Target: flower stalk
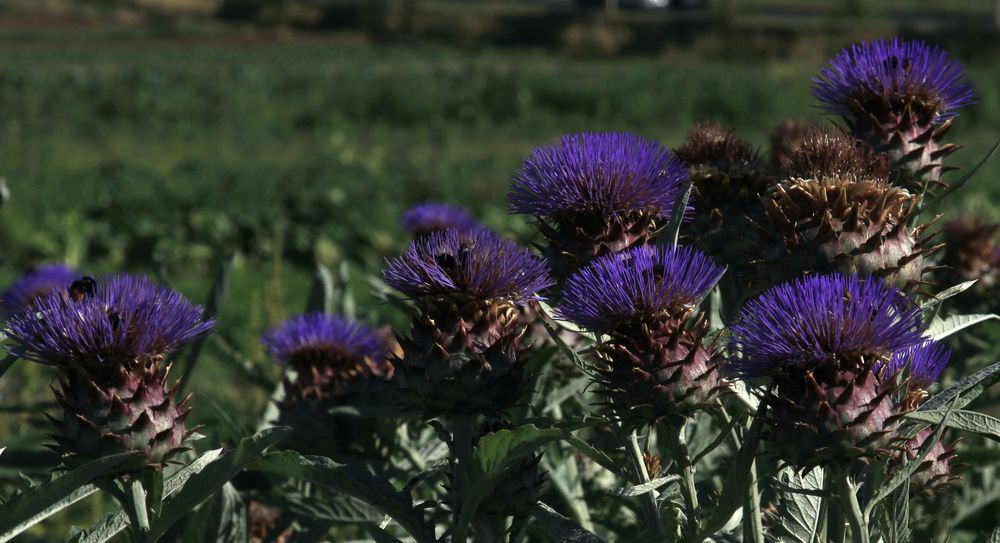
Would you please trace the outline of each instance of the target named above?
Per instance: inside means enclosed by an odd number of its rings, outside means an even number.
[[[638,484],[645,484],[651,480],[643,458],[642,451],[638,441],[637,432],[632,430],[626,442],[626,450],[630,465]],[[656,503],[654,492],[652,490],[644,493],[640,497],[644,518],[644,522],[647,528],[653,530],[658,540],[662,540],[666,535],[665,528]]]

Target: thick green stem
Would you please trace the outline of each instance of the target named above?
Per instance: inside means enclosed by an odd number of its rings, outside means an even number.
[[[473,455],[474,425],[474,418],[457,416],[452,421],[452,437],[451,456],[452,476],[451,499],[454,521],[452,539],[455,543],[464,542],[468,539],[467,534],[468,526],[461,522],[464,485],[464,472],[467,468]]]
[[[853,543],[869,543],[869,532],[866,520],[857,498],[856,491],[850,480],[850,474],[848,469],[842,469],[837,475],[836,482],[839,499],[848,521],[850,524]]]
[[[760,507],[760,499],[757,476],[756,462],[755,461],[750,464],[750,483],[748,487],[745,503],[745,512],[743,518],[743,526],[744,534],[743,541],[750,543],[764,543],[763,527],[762,522],[762,513]]]
[[[139,477],[136,477],[126,483],[126,487],[128,502],[126,509],[129,513],[131,526],[136,536],[134,541],[144,541],[150,530],[150,525],[148,508],[146,498],[146,492]]]
[[[669,448],[682,476],[682,491],[687,519],[687,535],[691,538],[698,530],[698,514],[699,504],[694,477],[695,467],[692,463],[690,452],[687,446],[684,425],[683,423],[665,433]]]
[[[827,504],[827,531],[829,540],[833,543],[845,543],[847,534],[846,530],[844,510],[842,503],[836,496],[839,489],[838,475],[836,471],[831,469],[826,471],[824,475],[825,479],[824,486],[827,491],[827,498],[824,498],[824,503]]]
[[[654,493],[650,491],[640,495],[646,526],[656,534],[658,541],[662,541],[667,535],[659,512]],[[632,430],[626,443],[626,450],[632,470],[638,484],[643,484],[651,481],[638,441],[636,432]]]

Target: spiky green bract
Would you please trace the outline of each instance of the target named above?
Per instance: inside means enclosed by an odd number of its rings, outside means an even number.
[[[763,210],[759,199],[774,182],[772,174],[749,143],[715,123],[705,123],[695,127],[689,134],[686,142],[674,152],[689,167],[689,177],[692,183],[693,219],[682,231],[687,242],[702,249],[715,259],[729,266],[745,265],[751,246],[749,220],[759,220]]]
[[[56,420],[58,449],[70,465],[111,454],[132,452],[136,459],[119,467],[120,472],[137,471],[145,468],[160,469],[172,456],[185,449],[184,443],[189,434],[183,424],[189,410],[175,400],[175,390],[168,387],[163,367],[165,356],[186,342],[208,332],[214,323],[202,319],[201,308],[193,305],[178,293],[155,284],[142,276],[112,275],[97,281],[89,277],[78,279],[66,289],[48,292],[9,320],[8,332],[26,358],[57,367],[61,373],[59,390],[55,394],[64,410],[62,420]]]
[[[897,403],[898,386],[894,380],[882,378],[877,369],[890,361],[895,353],[924,343],[919,307],[902,293],[878,280],[838,274],[809,276],[774,287],[745,306],[737,323],[731,327],[729,371],[743,379],[767,377],[774,385],[765,399],[768,436],[780,455],[795,466],[808,469],[815,466],[848,467],[854,460],[890,456],[891,434],[904,407]]]
[[[571,276],[563,293],[563,301],[557,311],[560,316],[584,328],[609,337],[594,348],[602,383],[616,415],[627,425],[650,424],[662,419],[675,423],[703,408],[722,388],[712,347],[703,343],[707,332],[702,318],[689,322],[698,303],[726,271],[702,253],[687,247],[647,247],[643,246],[598,258]]]
[[[529,251],[487,229],[465,232],[450,230],[414,241],[404,255],[389,261],[383,272],[386,282],[408,296],[413,311],[410,336],[399,340],[403,352],[396,362],[398,380],[406,401],[429,417],[451,414],[487,414],[509,407],[519,399],[525,384],[521,365],[523,326],[519,321],[519,309],[529,302],[538,299],[537,293],[550,285],[545,263]]]
[[[53,290],[63,290],[79,277],[78,273],[70,267],[60,264],[50,264],[34,268],[26,272],[14,280],[0,295],[0,319],[5,319],[11,315],[31,305],[35,299]]]
[[[843,50],[814,78],[813,94],[828,112],[842,116],[851,133],[870,144],[876,151],[888,153],[894,161],[894,167],[900,175],[899,182],[916,194],[921,194],[939,184],[941,174],[945,169],[940,161],[958,147],[942,142],[958,109],[974,102],[975,93],[961,66],[943,50],[918,40],[906,41],[895,38],[860,43]]]
[[[387,444],[391,442],[395,429],[386,419],[369,415],[375,412],[385,414],[393,404],[394,369],[384,353],[374,330],[344,317],[328,315],[318,312],[298,316],[269,331],[262,340],[271,358],[276,362],[293,370],[293,375],[284,379],[284,397],[279,404],[279,424],[290,426],[294,430],[286,444],[304,453],[327,456],[342,462],[371,462],[385,457]]]
[[[464,209],[460,207],[436,202],[426,202],[413,207],[403,214],[400,223],[402,229],[410,233],[415,239],[436,232],[444,231],[452,228],[465,231],[481,227],[475,219]]]
[[[649,243],[656,237],[670,215],[687,179],[686,167],[659,143],[628,132],[566,134],[557,144],[536,148],[515,175],[509,197],[511,212],[533,216],[547,243],[545,254],[556,277],[562,280],[594,257]]]

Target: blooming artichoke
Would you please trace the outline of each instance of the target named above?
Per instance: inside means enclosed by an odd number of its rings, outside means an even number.
[[[899,418],[912,407],[902,394],[907,385],[894,378],[899,370],[898,353],[923,343],[920,310],[903,293],[877,280],[839,274],[809,276],[774,287],[746,305],[731,331],[729,371],[743,379],[768,378],[773,385],[764,400],[767,436],[781,457],[800,468],[809,469],[815,466],[849,466],[854,461],[890,457]],[[911,375],[922,370],[911,369]]]
[[[181,345],[210,331],[214,323],[202,319],[202,309],[191,304],[179,294],[139,276],[113,275],[97,280],[87,277],[75,281],[66,289],[49,291],[36,299],[32,306],[17,313],[8,321],[8,333],[24,358],[57,367],[61,375],[57,398],[63,409],[62,420],[56,420],[58,448],[69,465],[111,454],[129,452],[135,454],[135,460],[122,466],[122,470],[162,467],[163,463],[185,448],[184,442],[190,433],[183,425],[188,411],[166,384],[165,357]]]
[[[627,425],[650,424],[662,419],[675,424],[703,408],[723,387],[718,374],[719,362],[712,345],[705,342],[707,330],[702,319],[692,319],[696,306],[726,270],[701,253],[687,247],[652,248],[638,247],[624,252],[608,255],[595,260],[572,276],[565,287],[563,301],[557,310],[560,317],[593,332],[607,336],[595,349],[602,384],[614,413]]]
[[[412,303],[413,312],[410,337],[400,338],[402,355],[395,363],[400,386],[410,404],[419,408],[428,416],[449,413],[487,413],[510,406],[519,398],[524,385],[521,361],[524,327],[519,320],[519,307],[537,298],[536,293],[551,285],[544,262],[525,249],[491,231],[483,229],[465,232],[452,229],[414,241],[403,255],[387,262],[383,275],[387,283],[407,296]]]
[[[942,160],[958,148],[955,144],[944,143],[944,137],[950,128],[958,109],[973,102],[975,94],[960,65],[943,50],[917,40],[907,41],[896,39],[860,43],[840,52],[814,80],[813,94],[829,113],[841,116],[850,132],[856,137],[870,144],[876,151],[886,153],[892,158],[899,184],[918,196],[941,184],[941,174],[950,168],[942,164]]]
[[[298,316],[269,331],[262,339],[270,357],[279,364],[292,370],[294,377],[286,377],[283,384],[285,394],[279,405],[279,423],[294,429],[288,444],[304,453],[328,456],[339,461],[368,460],[384,457],[386,444],[394,433],[394,428],[381,424],[381,419],[365,414],[380,408],[382,412],[391,406],[394,370],[383,351],[376,333],[367,327],[343,317],[313,313]],[[336,413],[337,408],[354,408],[358,413]]]
[[[629,133],[582,133],[564,136],[558,144],[536,148],[515,175],[509,197],[511,212],[518,214],[532,215],[547,242],[544,252],[555,276],[561,281],[593,258],[653,241],[669,218],[687,178],[686,167],[659,143]]]

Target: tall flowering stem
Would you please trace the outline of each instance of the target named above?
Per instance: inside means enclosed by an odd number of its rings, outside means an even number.
[[[608,133],[585,133],[566,135],[556,144],[536,148],[514,176],[509,199],[512,213],[534,216],[539,230],[546,239],[545,255],[557,279],[563,280],[593,258],[653,242],[668,219],[687,179],[686,167],[659,143],[633,134],[612,132]]]
[[[70,467],[86,461],[120,453],[131,453],[132,459],[115,468],[121,490],[106,480],[101,487],[111,490],[131,516],[132,526],[140,536],[149,530],[144,480],[184,449],[191,432],[183,424],[191,409],[175,399],[176,388],[168,387],[166,357],[183,344],[210,332],[214,322],[202,320],[203,311],[180,295],[141,276],[121,275],[104,276],[99,280],[89,277],[79,278],[66,288],[48,291],[8,320],[7,331],[23,358],[58,368],[60,381],[56,397],[63,410],[62,420],[54,419],[56,448]]]
[[[686,247],[639,247],[599,258],[570,277],[563,292],[563,301],[557,310],[560,317],[607,338],[594,347],[599,383],[607,398],[611,413],[621,424],[621,437],[632,452],[630,457],[635,475],[642,481],[644,475],[634,434],[637,428],[663,422],[679,459],[687,458],[682,434],[684,421],[709,406],[709,402],[725,388],[718,374],[718,360],[713,347],[705,341],[707,332],[703,318],[695,316],[696,306],[721,277],[725,270],[702,253]],[[689,461],[675,463],[684,471],[690,533],[697,527],[697,500],[694,486],[694,468]],[[662,522],[658,515],[656,504],[644,504],[650,526],[662,531]]]
[[[850,132],[880,152],[886,152],[893,160],[893,167],[899,175],[898,182],[913,193],[921,195],[940,184],[941,174],[949,169],[941,161],[959,147],[943,141],[959,109],[974,102],[975,93],[961,65],[941,49],[917,40],[893,39],[859,43],[843,50],[814,79],[813,94],[829,113],[841,116]]]
[[[464,473],[471,460],[475,437],[482,419],[490,419],[519,400],[526,385],[523,366],[525,326],[519,322],[520,310],[528,302],[539,299],[537,293],[552,285],[544,261],[513,242],[485,229],[466,231],[452,229],[414,241],[403,255],[387,262],[383,275],[387,283],[408,298],[412,309],[410,336],[399,338],[403,353],[394,361],[404,402],[421,412],[425,418],[443,417],[451,429],[452,507],[456,519],[452,540],[464,542],[466,526],[461,522]]]

